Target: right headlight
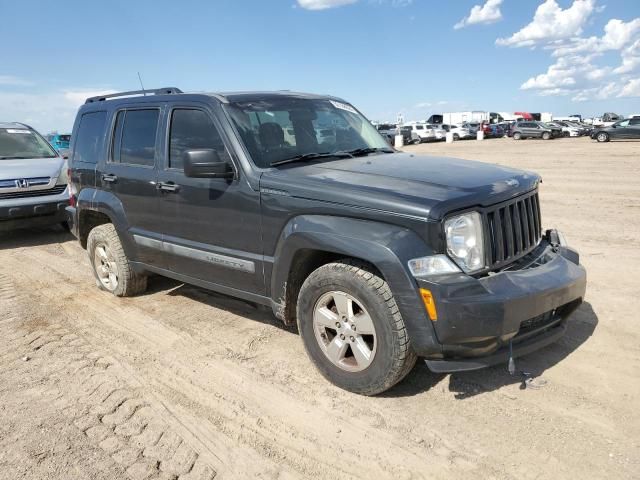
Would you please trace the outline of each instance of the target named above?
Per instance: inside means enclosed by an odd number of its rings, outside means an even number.
[[[480,270],[485,267],[485,257],[483,235],[482,220],[481,215],[477,212],[471,212],[455,216],[447,219],[444,224],[448,254],[458,265],[462,270],[468,273]]]

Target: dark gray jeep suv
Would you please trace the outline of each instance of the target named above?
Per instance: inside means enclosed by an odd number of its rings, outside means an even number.
[[[367,395],[381,393],[403,379],[420,355],[435,372],[471,370],[503,362],[547,345],[564,334],[568,315],[583,301],[586,279],[577,254],[556,230],[543,231],[538,196],[539,175],[494,165],[446,158],[419,156],[393,151],[366,118],[350,104],[339,98],[289,92],[210,94],[185,94],[174,88],[90,98],[79,110],[73,131],[70,160],[72,199],[68,209],[73,231],[87,251],[99,287],[121,297],[143,293],[148,274],[158,274],[268,306],[287,326],[296,323],[308,354],[323,375],[341,388]]]

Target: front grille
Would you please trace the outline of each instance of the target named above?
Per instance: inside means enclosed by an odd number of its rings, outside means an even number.
[[[534,192],[501,204],[489,208],[484,211],[488,232],[487,264],[489,269],[493,270],[498,269],[524,256],[534,249],[541,239],[541,220],[538,193]]]
[[[66,185],[59,185],[61,186],[56,186],[50,189],[43,190],[25,191],[16,192],[8,193],[0,193],[0,200],[8,199],[25,198],[44,196],[55,195],[63,193],[66,189]]]

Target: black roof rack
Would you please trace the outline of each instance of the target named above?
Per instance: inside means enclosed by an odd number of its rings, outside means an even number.
[[[102,101],[113,98],[129,96],[151,94],[155,95],[172,94],[178,94],[183,93],[181,90],[175,87],[164,87],[164,88],[144,90],[140,90],[121,92],[112,94],[96,96],[88,98],[85,103],[92,103]]]

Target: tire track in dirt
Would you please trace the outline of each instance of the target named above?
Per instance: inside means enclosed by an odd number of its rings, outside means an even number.
[[[4,312],[13,312],[11,317],[5,316],[0,327],[3,340],[19,352],[21,357],[2,364],[1,373],[11,372],[19,376],[37,365],[46,381],[42,394],[55,399],[55,405],[89,440],[108,454],[134,480],[157,478],[180,480],[212,480],[217,473],[206,460],[162,420],[157,408],[147,402],[139,390],[126,382],[114,361],[100,354],[98,350],[77,335],[58,325],[47,325],[43,321],[21,325],[18,319],[13,285],[4,275],[0,275],[0,301]]]

